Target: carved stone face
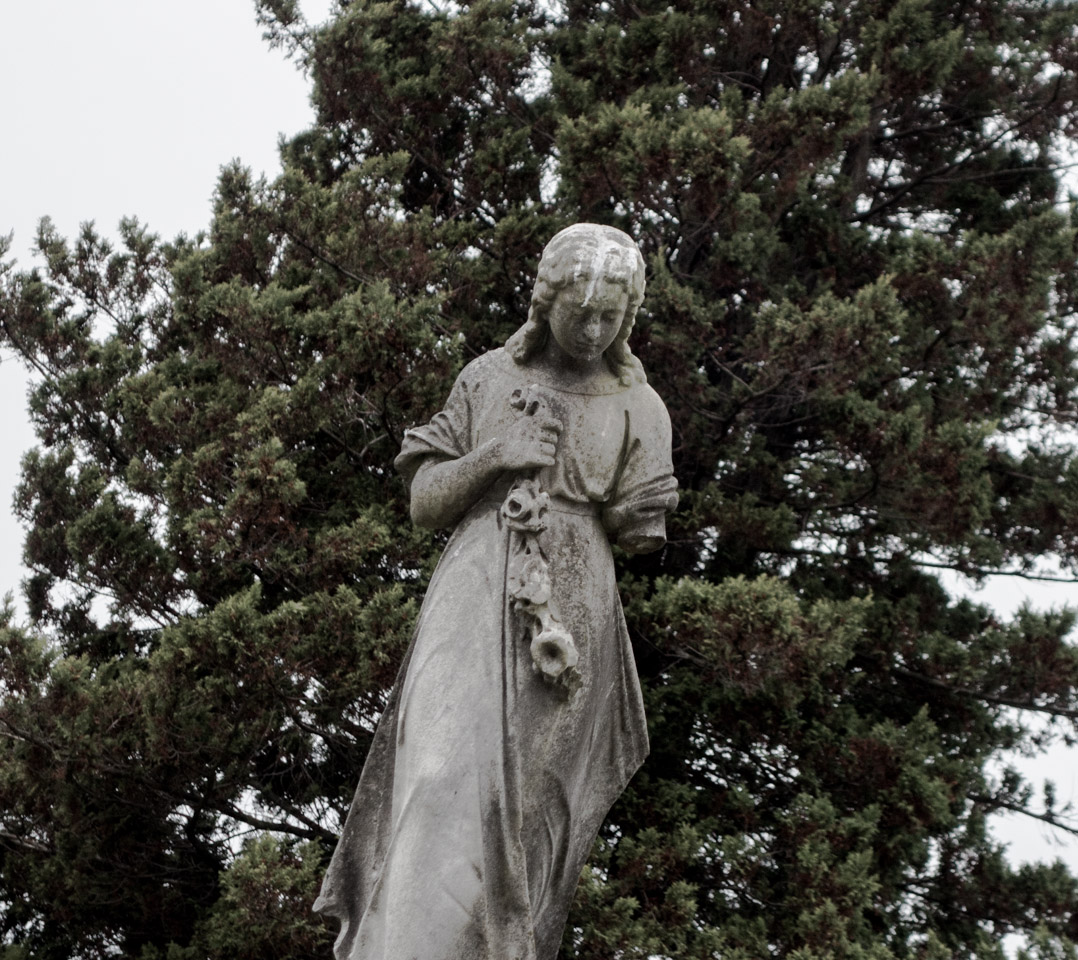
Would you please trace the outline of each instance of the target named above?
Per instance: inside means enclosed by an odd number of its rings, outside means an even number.
[[[598,359],[614,341],[624,321],[628,305],[629,295],[625,285],[604,276],[593,277],[582,276],[558,291],[549,311],[548,321],[551,334],[558,345],[566,354],[576,360],[591,361]]]

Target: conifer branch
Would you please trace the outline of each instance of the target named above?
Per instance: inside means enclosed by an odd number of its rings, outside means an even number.
[[[0,846],[7,845],[27,852],[43,854],[50,854],[54,852],[52,847],[39,841],[31,840],[16,834],[5,828],[0,828]]]
[[[1054,815],[1050,813],[1037,813],[1019,804],[1008,801],[998,797],[994,797],[981,794],[968,793],[967,797],[974,802],[998,809],[1003,809],[1045,822],[1053,827],[1060,829],[1078,838],[1078,826],[1072,826],[1061,821]]]
[[[0,330],[4,333],[23,361],[35,369],[42,377],[45,382],[55,389],[56,383],[55,374],[45,367],[38,359],[37,353],[28,349],[13,332],[10,323],[0,318]]]
[[[372,278],[365,278],[355,273],[331,258],[311,242],[290,227],[278,221],[277,226],[287,237],[321,262],[335,270],[345,277],[360,285],[365,285],[372,282]]]
[[[949,570],[968,575],[981,577],[994,576],[1010,577],[1032,581],[1064,583],[1073,584],[1078,582],[1078,578],[1053,576],[1045,574],[1033,574],[1018,570],[1010,570],[975,567],[959,563],[951,564],[917,559],[911,560],[916,566]]]
[[[1056,717],[1078,720],[1078,709],[1063,707],[1054,707],[1034,702],[954,685],[904,667],[891,666],[888,671],[894,674],[951,694],[980,700],[987,703],[1046,714]]]
[[[918,187],[928,183],[936,183],[941,182],[940,178],[966,167],[977,158],[989,152],[1007,137],[1027,126],[1035,119],[1046,111],[1052,100],[1038,106],[1035,110],[1006,127],[958,160],[938,166],[907,182],[896,186],[888,199],[872,205],[865,213],[854,213],[847,218],[851,222],[863,223],[870,222],[881,211],[896,204],[903,198]]]
[[[333,834],[319,827],[309,828],[300,827],[286,821],[270,820],[250,814],[238,808],[235,804],[224,801],[218,801],[207,805],[234,820],[241,822],[258,829],[278,833],[286,833],[300,838],[312,840],[334,840]]]

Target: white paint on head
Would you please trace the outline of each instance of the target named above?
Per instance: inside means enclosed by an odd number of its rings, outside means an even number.
[[[632,275],[633,265],[631,261],[633,251],[611,240],[601,237],[595,243],[589,263],[585,264],[583,258],[578,258],[575,265],[574,280],[580,280],[584,274],[588,276],[588,283],[581,306],[587,306],[597,293],[601,279],[607,278],[621,282],[628,282]]]

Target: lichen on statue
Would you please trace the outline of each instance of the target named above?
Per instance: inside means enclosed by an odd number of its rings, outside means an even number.
[[[665,515],[677,505],[668,415],[627,343],[644,291],[644,262],[631,237],[611,227],[579,223],[556,234],[543,251],[527,320],[505,345],[472,361],[460,374],[443,409],[427,424],[407,431],[396,465],[410,484],[413,520],[421,525],[455,528],[428,588],[410,648],[375,737],[316,908],[342,922],[334,953],[339,960],[554,960],[579,873],[607,811],[648,752],[641,694],[614,575],[611,540],[632,552],[656,550],[665,542]]]

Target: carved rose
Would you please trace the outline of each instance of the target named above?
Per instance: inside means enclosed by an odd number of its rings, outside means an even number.
[[[509,594],[513,599],[537,606],[548,603],[551,594],[548,566],[541,556],[527,555],[523,563],[511,563],[508,579]]]
[[[544,530],[546,525],[542,518],[549,504],[549,495],[540,490],[538,481],[534,479],[520,479],[514,485],[507,495],[500,511],[510,528],[525,533],[537,533]]]

